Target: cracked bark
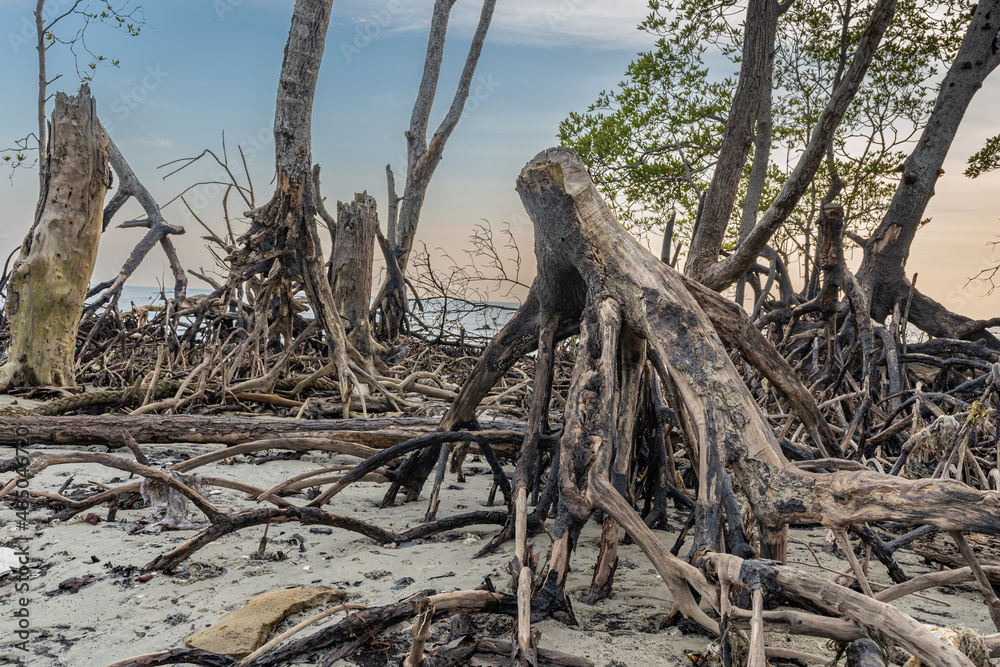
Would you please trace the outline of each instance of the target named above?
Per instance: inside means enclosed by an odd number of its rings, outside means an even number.
[[[22,244],[20,254],[13,267],[6,303],[6,312],[12,330],[7,362],[0,369],[0,387],[49,385],[75,386],[74,357],[80,316],[95,264],[102,227],[104,197],[110,184],[108,139],[97,118],[96,103],[85,83],[77,96],[56,95],[44,168],[45,178],[36,209],[34,222]]]

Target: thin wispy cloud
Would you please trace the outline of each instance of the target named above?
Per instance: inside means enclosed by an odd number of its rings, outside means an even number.
[[[599,49],[639,50],[650,46],[654,38],[635,27],[649,12],[647,0],[620,0],[610,3],[599,0],[508,0],[497,4],[490,31],[489,41],[537,47],[564,48],[569,46]],[[361,26],[376,24],[382,39],[392,35],[425,31],[430,21],[433,3],[408,3],[397,0],[373,3],[366,0],[339,0],[334,4],[333,17],[336,23]],[[479,1],[461,0],[453,8],[449,26],[451,32],[460,36],[471,34],[478,22],[481,6]]]

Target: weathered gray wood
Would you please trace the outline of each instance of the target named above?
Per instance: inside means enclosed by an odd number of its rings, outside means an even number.
[[[22,244],[20,254],[12,270],[6,306],[11,332],[7,363],[0,367],[0,388],[27,385],[74,386],[74,355],[80,314],[96,261],[102,226],[103,201],[110,183],[108,140],[98,121],[95,102],[86,83],[77,96],[69,97],[61,93],[56,96],[44,169],[46,176],[36,209],[34,222]]]
[[[925,664],[946,667],[972,667],[972,662],[956,648],[947,644],[936,637],[923,625],[905,613],[887,604],[807,572],[788,566],[765,561],[743,560],[731,555],[715,554],[710,557],[722,580],[751,587],[758,582],[766,591],[798,599],[871,629],[875,629],[899,644]],[[839,634],[841,621],[837,619],[823,619]],[[798,612],[789,612],[793,618]],[[763,613],[766,620],[768,612]]]
[[[497,0],[484,0],[478,25],[473,37],[451,106],[428,143],[427,137],[428,123],[438,84],[449,17],[456,0],[436,0],[431,21],[424,70],[411,116],[410,126],[406,133],[407,145],[407,175],[399,211],[394,246],[403,250],[399,258],[400,268],[405,272],[410,251],[415,240],[417,225],[429,182],[442,156],[445,145],[457,125],[469,96],[476,69]]]
[[[158,204],[136,175],[109,135],[110,164],[118,178],[118,187],[113,197],[104,208],[102,230],[106,230],[114,216],[133,196],[146,212],[146,218],[127,221],[121,224],[120,228],[146,227],[148,231],[135,247],[117,275],[98,300],[88,306],[87,312],[95,312],[102,306],[109,303],[116,303],[126,282],[138,267],[152,248],[159,242],[167,258],[174,280],[174,298],[180,302],[186,298],[187,279],[172,242],[168,236],[185,234],[185,228],[166,222]]]
[[[286,174],[290,180],[297,182],[306,180],[312,168],[311,151],[311,122],[316,85],[323,56],[333,0],[296,0],[279,80],[275,115],[273,127],[276,149],[276,169]]]
[[[386,164],[387,186],[387,219],[386,236],[391,248],[395,248],[397,240],[397,230],[399,198],[396,192],[395,177],[390,164]]]
[[[372,286],[372,268],[374,253],[375,232],[379,225],[375,199],[365,193],[355,195],[354,201],[348,203],[338,202],[336,243],[331,254],[329,278],[337,311],[349,330],[347,340],[365,360],[370,360],[376,345],[372,339],[369,314]]]
[[[389,268],[373,309],[380,313],[379,331],[382,337],[392,339],[404,328],[407,311],[405,273],[409,256],[415,241],[417,226],[426,193],[433,174],[442,157],[445,145],[457,125],[469,97],[476,69],[497,0],[483,0],[481,13],[451,105],[429,142],[427,136],[429,119],[438,85],[450,12],[457,0],[436,0],[433,8],[423,73],[412,111],[409,129],[405,134],[407,142],[407,170],[403,196],[397,199],[392,169],[387,164],[388,207],[387,248],[382,248]]]

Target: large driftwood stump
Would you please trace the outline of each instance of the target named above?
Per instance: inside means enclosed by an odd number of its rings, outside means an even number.
[[[52,119],[52,129],[45,159],[45,178],[39,198],[34,222],[22,245],[7,295],[6,308],[11,328],[11,341],[7,361],[0,369],[0,387],[49,385],[70,386],[75,385],[74,358],[79,320],[96,259],[100,237],[103,230],[103,202],[110,183],[108,138],[101,128],[88,86],[84,85],[77,96],[56,95]]]
[[[778,355],[763,336],[745,336],[748,329],[736,313],[652,255],[621,227],[597,191],[581,159],[570,149],[556,148],[541,152],[523,168],[516,187],[534,224],[538,275],[525,304],[488,347],[441,425],[449,430],[469,425],[478,403],[517,356],[537,347],[535,389],[516,479],[517,486],[538,484],[534,471],[537,440],[547,427],[554,342],[579,330],[576,361],[566,405],[560,446],[548,475],[557,479],[559,512],[551,531],[556,539],[547,571],[532,601],[532,615],[564,613],[568,608],[564,587],[573,546],[583,524],[597,510],[606,517],[602,554],[591,591],[602,596],[613,583],[614,547],[620,526],[647,555],[671,591],[675,611],[718,633],[720,624],[695,601],[698,595],[721,615],[723,604],[718,557],[742,529],[725,508],[734,488],[746,496],[760,531],[761,556],[783,561],[788,523],[822,523],[841,533],[849,526],[871,521],[893,521],[996,534],[1000,531],[1000,493],[977,491],[955,480],[908,480],[862,471],[809,473],[787,463],[776,436],[731,361],[720,337],[726,337],[750,365],[765,366]],[[630,443],[641,395],[652,376],[663,380],[672,397],[699,480],[692,553],[688,563],[671,554],[623,495],[618,479],[630,471]],[[791,568],[780,568],[776,586],[815,606],[865,625],[869,615],[880,630],[932,664],[970,665],[964,655],[941,644],[903,613],[820,579],[814,589],[796,589]],[[804,424],[820,415],[789,368],[761,368],[765,375],[780,374],[785,393],[797,397]],[[419,459],[414,458],[400,476],[411,494],[419,488]],[[813,422],[809,427],[819,447],[829,436],[829,426]],[[830,637],[832,619],[823,619],[816,632]],[[523,517],[517,519],[518,549],[523,552]],[[727,566],[738,572],[742,559],[728,555]],[[656,374],[644,371],[647,359]],[[510,516],[519,514],[511,502]]]

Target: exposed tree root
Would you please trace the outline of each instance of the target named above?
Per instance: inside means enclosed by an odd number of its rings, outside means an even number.
[[[535,226],[539,273],[525,306],[489,347],[442,424],[458,424],[467,419],[512,351],[531,349],[534,336],[542,352],[568,320],[579,322],[580,340],[564,416],[559,473],[559,513],[552,533],[556,539],[547,577],[564,584],[570,548],[580,527],[596,509],[621,526],[650,559],[673,594],[675,610],[717,633],[720,626],[695,602],[695,592],[719,610],[719,591],[701,570],[671,555],[611,482],[623,455],[613,443],[630,442],[638,392],[629,389],[633,370],[629,349],[639,346],[671,388],[698,464],[699,487],[694,562],[705,564],[713,552],[722,552],[725,535],[721,500],[729,470],[749,502],[760,530],[759,545],[764,557],[783,560],[786,547],[785,527],[790,523],[821,523],[840,530],[855,524],[879,521],[934,525],[941,529],[1000,533],[1000,493],[975,490],[955,480],[907,480],[875,473],[852,471],[811,473],[787,463],[776,437],[726,353],[712,323],[679,275],[647,252],[619,226],[599,196],[579,158],[568,149],[550,149],[527,164],[518,181],[518,190]],[[931,664],[969,664],[955,651],[943,650],[916,622],[897,611],[886,611],[869,596],[864,603],[843,591],[844,604],[829,609],[847,616],[878,612],[893,623],[899,641]],[[549,381],[543,372],[537,379],[532,414],[547,415],[548,395],[538,383]],[[528,452],[543,420],[530,418],[523,452]],[[750,342],[763,348],[756,358],[765,361],[778,356],[762,337]],[[412,490],[423,484],[415,465],[402,474]],[[818,446],[825,445],[818,421],[812,430]],[[802,402],[802,414],[817,416],[807,400]],[[547,354],[539,354],[535,365],[544,371]],[[816,603],[806,586],[795,592]],[[785,384],[797,390],[795,377],[790,373]],[[526,472],[533,457],[521,457]],[[612,566],[598,564],[598,572],[609,572]]]

